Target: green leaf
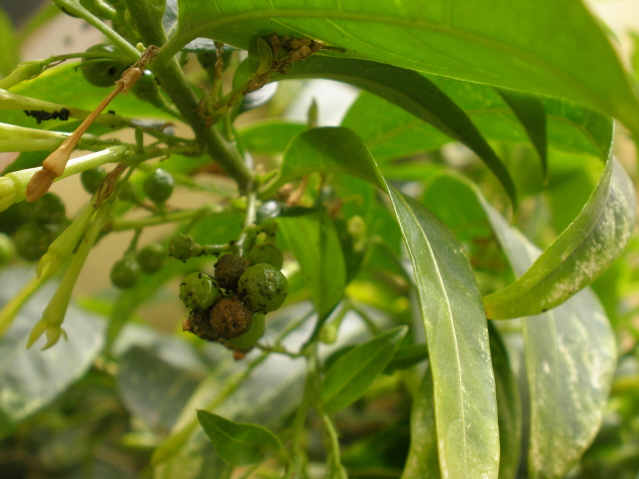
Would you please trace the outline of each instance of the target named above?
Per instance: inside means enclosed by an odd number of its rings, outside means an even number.
[[[283,152],[292,138],[306,130],[306,125],[299,123],[295,123],[280,119],[269,119],[251,123],[238,128],[238,134],[244,147],[253,153],[262,154],[274,154]]]
[[[526,273],[505,289],[484,297],[487,316],[492,319],[506,319],[539,314],[562,303],[576,292],[588,285],[615,261],[620,254],[632,235],[635,219],[635,194],[632,182],[618,161],[611,156],[598,185],[578,217],[543,253]]]
[[[548,172],[547,143],[547,130],[546,113],[541,99],[537,96],[524,94],[515,91],[504,89],[497,89],[497,91],[510,107],[513,111],[525,129],[530,140],[540,158],[542,167],[543,177],[547,182]]]
[[[345,82],[369,91],[397,105],[433,126],[450,137],[465,144],[478,155],[497,177],[506,191],[513,205],[513,210],[517,211],[518,205],[516,189],[509,172],[496,154],[464,111],[453,101],[433,82],[416,72],[370,61],[314,56],[299,64],[287,76],[273,77],[279,79],[312,78],[322,78]]]
[[[438,450],[434,406],[434,391],[433,378],[429,367],[424,374],[419,392],[412,405],[410,424],[411,438],[409,452],[401,479],[428,478],[436,478],[441,477],[437,454]]]
[[[242,424],[234,422],[204,410],[197,410],[198,420],[213,444],[219,456],[227,463],[234,466],[244,467],[260,463],[275,455],[282,447],[278,438],[266,428],[252,424]]]
[[[614,335],[603,310],[595,295],[587,287],[551,312],[523,319],[523,324],[526,373],[530,398],[530,424],[528,458],[529,478],[562,478],[581,457],[594,438],[601,424],[616,363],[616,349]],[[507,224],[505,220],[480,197],[480,199],[515,272],[519,275],[524,274],[540,253],[521,233]]]
[[[303,0],[243,0],[227,3],[179,0],[178,28],[159,58],[170,58],[188,42],[198,37],[209,37],[247,50],[251,36],[276,29],[281,34],[308,35],[347,51],[341,55],[391,64],[400,67],[481,83],[568,99],[608,113],[624,122],[635,134],[639,134],[639,104],[615,51],[602,27],[582,2],[572,1],[551,2],[547,1],[533,2],[518,0],[488,6],[474,0],[419,2],[362,2],[358,0],[317,0],[311,8]]]
[[[305,172],[309,170],[344,173],[366,179],[388,192],[410,254],[417,284],[433,376],[437,430],[441,431],[438,444],[440,462],[445,473],[453,477],[496,477],[499,452],[498,431],[494,378],[490,358],[486,318],[472,270],[462,246],[450,231],[420,205],[386,185],[366,147],[353,131],[343,128],[317,128],[299,135],[289,146],[289,152],[301,137],[306,146],[318,145],[307,149],[307,157],[295,157],[296,166],[287,165],[287,154],[281,169],[294,178],[296,169]],[[333,151],[325,145],[338,145]]]
[[[298,262],[317,311],[321,318],[330,313],[343,296],[346,278],[346,270],[340,242],[336,229],[332,221],[325,212],[321,211],[296,217],[279,217],[277,220],[286,243],[290,248]]]
[[[0,383],[4,392],[0,397],[0,437],[7,435],[21,421],[39,409],[48,404],[85,373],[101,350],[104,342],[104,322],[98,317],[71,304],[67,310],[65,325],[69,338],[69,342],[62,342],[51,350],[41,351],[37,348],[27,350],[25,346],[32,327],[40,318],[44,307],[55,290],[55,284],[48,284],[24,306],[11,327],[0,339]],[[0,276],[0,283],[3,287],[0,291],[0,307],[12,298],[23,284],[31,277],[32,271],[25,269],[9,268],[4,270]]]
[[[426,344],[413,344],[399,347],[392,359],[384,370],[384,374],[392,374],[394,371],[408,368],[426,360],[428,357],[428,350]]]
[[[489,333],[492,363],[495,374],[500,438],[500,450],[499,479],[514,479],[517,473],[522,445],[522,408],[517,379],[511,369],[506,348],[496,328],[489,321]]]
[[[390,361],[407,331],[407,326],[400,326],[359,345],[339,358],[330,368],[327,372],[321,387],[321,400],[325,409],[329,413],[340,411],[358,399],[381,373]]]
[[[2,8],[0,8],[0,44],[2,47],[0,50],[0,76],[5,77],[8,75],[19,62],[19,52],[18,43],[11,20]]]

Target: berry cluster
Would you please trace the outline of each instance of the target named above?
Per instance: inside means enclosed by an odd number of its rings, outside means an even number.
[[[13,234],[13,238],[16,252],[20,257],[28,261],[37,261],[46,253],[49,246],[55,239],[67,226],[70,223],[66,216],[66,209],[64,203],[56,194],[48,192],[40,199],[29,206],[29,216],[30,220],[21,224]]]
[[[277,310],[284,302],[288,293],[288,282],[280,270],[283,264],[283,254],[273,243],[264,243],[252,245],[246,257],[233,253],[228,253],[221,256],[214,265],[214,277],[198,272],[186,276],[180,286],[180,298],[187,308],[191,309],[190,315],[183,323],[183,329],[190,332],[207,341],[218,341],[237,351],[246,351],[252,348],[264,332],[264,315],[270,312]],[[199,245],[188,235],[180,234],[173,239],[171,254],[178,259],[186,260],[192,253],[207,248]],[[275,233],[271,224],[261,229],[272,233],[261,235],[266,240],[273,239]],[[255,242],[258,236],[252,236],[250,242]]]

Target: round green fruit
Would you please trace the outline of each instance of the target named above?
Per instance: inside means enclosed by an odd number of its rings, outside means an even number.
[[[168,249],[169,251],[169,256],[175,258],[184,262],[192,256],[192,249],[198,245],[190,235],[183,233],[178,233],[170,240]]]
[[[102,167],[97,167],[82,172],[80,176],[81,183],[86,191],[90,194],[95,194],[100,188],[104,179],[106,178],[107,174],[106,170]]]
[[[19,227],[14,234],[14,243],[17,255],[28,261],[35,261],[40,259],[46,252],[49,246],[57,236],[55,231],[48,227],[36,222],[28,222]]]
[[[213,304],[219,293],[219,291],[212,277],[202,273],[196,272],[186,276],[180,286],[180,298],[186,307],[193,309],[207,309]]]
[[[158,168],[154,172],[147,176],[143,184],[144,193],[155,203],[163,203],[167,201],[172,194],[174,187],[174,180],[172,175],[166,171]]]
[[[253,347],[263,335],[265,330],[265,315],[261,313],[257,313],[253,315],[251,328],[246,333],[236,338],[230,340],[230,343],[235,347],[242,350],[247,350]]]
[[[228,339],[238,338],[250,330],[252,324],[253,312],[237,298],[223,298],[214,305],[211,311],[210,322],[212,328],[221,338]]]
[[[130,258],[125,257],[117,261],[113,266],[110,272],[110,279],[113,285],[120,289],[130,289],[137,284],[140,272],[140,268],[137,262]]]
[[[84,77],[90,84],[100,87],[112,87],[116,81],[121,78],[122,74],[130,65],[112,58],[97,59],[95,58],[83,58],[81,65],[81,71]],[[117,53],[115,46],[110,44],[97,44],[86,50],[86,52],[97,53]]]
[[[277,310],[284,302],[288,293],[289,287],[286,277],[276,268],[265,263],[252,266],[245,271],[241,277],[238,284],[238,290],[239,296],[245,299],[250,305],[254,311],[266,313]]]
[[[65,220],[66,216],[66,211],[65,206],[61,199],[54,193],[47,192],[38,200],[34,203],[31,212],[31,218],[38,223],[59,224]]]
[[[10,237],[6,234],[0,233],[0,267],[6,265],[11,260],[13,256],[14,248],[13,243]]]
[[[249,265],[248,261],[244,258],[236,254],[229,253],[224,255],[219,258],[215,265],[215,278],[219,286],[225,289],[235,289],[241,276],[245,272]]]
[[[269,264],[277,269],[281,269],[283,265],[283,255],[281,250],[275,245],[268,243],[259,244],[254,246],[249,253],[247,258],[252,265],[264,263]]]
[[[155,243],[157,244],[151,244],[146,246],[139,251],[137,255],[137,261],[142,271],[149,274],[152,274],[160,270],[163,266],[166,255],[166,250],[162,245]]]

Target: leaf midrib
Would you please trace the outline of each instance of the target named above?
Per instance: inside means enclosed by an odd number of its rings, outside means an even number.
[[[451,28],[443,24],[433,22],[422,19],[416,19],[340,11],[332,9],[282,9],[278,10],[259,10],[231,15],[204,23],[194,27],[190,25],[187,33],[181,33],[180,27],[177,34],[166,43],[158,55],[157,62],[161,58],[170,57],[177,53],[185,44],[209,31],[237,23],[264,19],[287,18],[315,18],[359,21],[369,23],[380,23],[408,27],[419,28],[445,34],[487,47],[521,59],[526,63],[533,63],[539,65],[598,105],[603,105],[607,103],[599,95],[573,76],[571,72],[561,69],[556,65],[548,62],[535,55],[507,44],[479,35]]]

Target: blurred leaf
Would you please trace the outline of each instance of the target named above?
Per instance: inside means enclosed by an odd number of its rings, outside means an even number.
[[[412,344],[405,346],[400,346],[395,353],[393,357],[384,370],[384,374],[391,374],[397,370],[406,369],[415,365],[428,359],[428,350],[426,344]]]
[[[506,348],[496,328],[489,321],[489,335],[493,367],[495,374],[499,429],[500,435],[500,450],[499,479],[516,479],[522,446],[522,407],[517,379],[511,369]]]
[[[344,49],[342,55],[392,64],[397,66],[470,81],[568,99],[606,112],[622,120],[635,134],[639,133],[638,103],[621,64],[601,25],[581,2],[530,2],[519,0],[493,5],[488,9],[484,4],[467,0],[451,4],[443,0],[430,3],[426,9],[421,3],[384,4],[350,1],[346,3],[327,0],[316,1],[311,10],[298,0],[291,0],[274,3],[266,0],[240,1],[222,5],[191,0],[179,0],[179,20],[177,34],[171,39],[167,54],[171,56],[195,37],[207,36],[246,50],[253,35],[272,30],[275,22],[279,34],[298,36],[304,34]],[[539,37],[546,41],[529,41]]]
[[[492,319],[505,319],[538,314],[559,305],[575,293],[590,283],[614,262],[629,240],[634,229],[636,202],[632,181],[617,160],[611,157],[598,185],[577,219],[546,249],[529,270],[507,288],[484,297],[487,316]]]
[[[152,351],[135,346],[128,351],[120,360],[120,365],[117,376],[118,390],[124,404],[133,415],[143,420],[147,426],[154,430],[169,430],[174,424],[180,412],[199,383],[199,379],[193,373],[176,367],[165,361]]]
[[[297,217],[279,217],[277,221],[284,239],[298,261],[318,314],[323,317],[331,311],[342,298],[345,286],[346,272],[341,246],[334,224],[325,212],[321,211]]]
[[[234,422],[204,410],[197,410],[197,417],[202,427],[213,443],[219,456],[230,465],[244,467],[260,463],[275,455],[282,447],[278,438],[266,428],[252,424],[242,424]]]
[[[46,351],[40,351],[37,347],[27,350],[25,346],[32,327],[41,317],[42,311],[56,288],[56,284],[48,284],[23,307],[12,326],[0,340],[0,382],[3,391],[0,395],[0,437],[7,435],[22,420],[37,410],[48,404],[85,373],[101,350],[104,339],[104,322],[98,317],[70,304],[65,317],[65,327],[70,341],[60,343],[53,348]],[[0,283],[3,287],[0,291],[0,306],[13,297],[33,273],[30,269],[7,268],[0,275]]]
[[[529,478],[562,478],[581,456],[594,438],[600,426],[616,364],[616,351],[614,335],[603,310],[595,295],[587,287],[551,312],[523,319],[527,378],[530,397],[530,431],[528,457]],[[514,228],[510,227],[501,216],[479,197],[516,274],[523,275],[539,255],[539,250]]]
[[[245,148],[256,154],[274,154],[283,152],[290,141],[298,134],[306,130],[306,125],[299,123],[295,123],[285,120],[273,118],[247,124],[238,129],[238,134]]]
[[[506,101],[525,129],[531,142],[538,154],[541,161],[543,176],[547,181],[548,171],[547,144],[547,136],[546,113],[542,102],[539,97],[505,89],[497,89],[498,94]]]
[[[18,43],[11,20],[4,10],[0,7],[0,45],[3,45],[0,49],[0,76],[4,77],[8,75],[19,62],[19,52]]]
[[[326,411],[332,413],[342,410],[360,397],[368,388],[389,363],[407,331],[407,326],[400,326],[359,345],[339,358],[330,368],[327,372],[321,387],[321,400]]]
[[[410,448],[403,473],[401,479],[428,478],[441,478],[438,460],[438,446],[437,441],[438,435],[436,430],[433,380],[430,368],[426,368],[418,394],[412,406],[410,426],[411,432]]]
[[[292,79],[297,78],[322,78],[345,82],[369,91],[401,107],[454,139],[463,143],[476,153],[495,175],[506,191],[512,203],[514,211],[518,209],[517,193],[512,178],[502,162],[464,111],[432,81],[416,72],[384,64],[361,60],[335,58],[331,57],[314,56],[309,58],[302,64],[297,64],[291,73],[282,78]]]

